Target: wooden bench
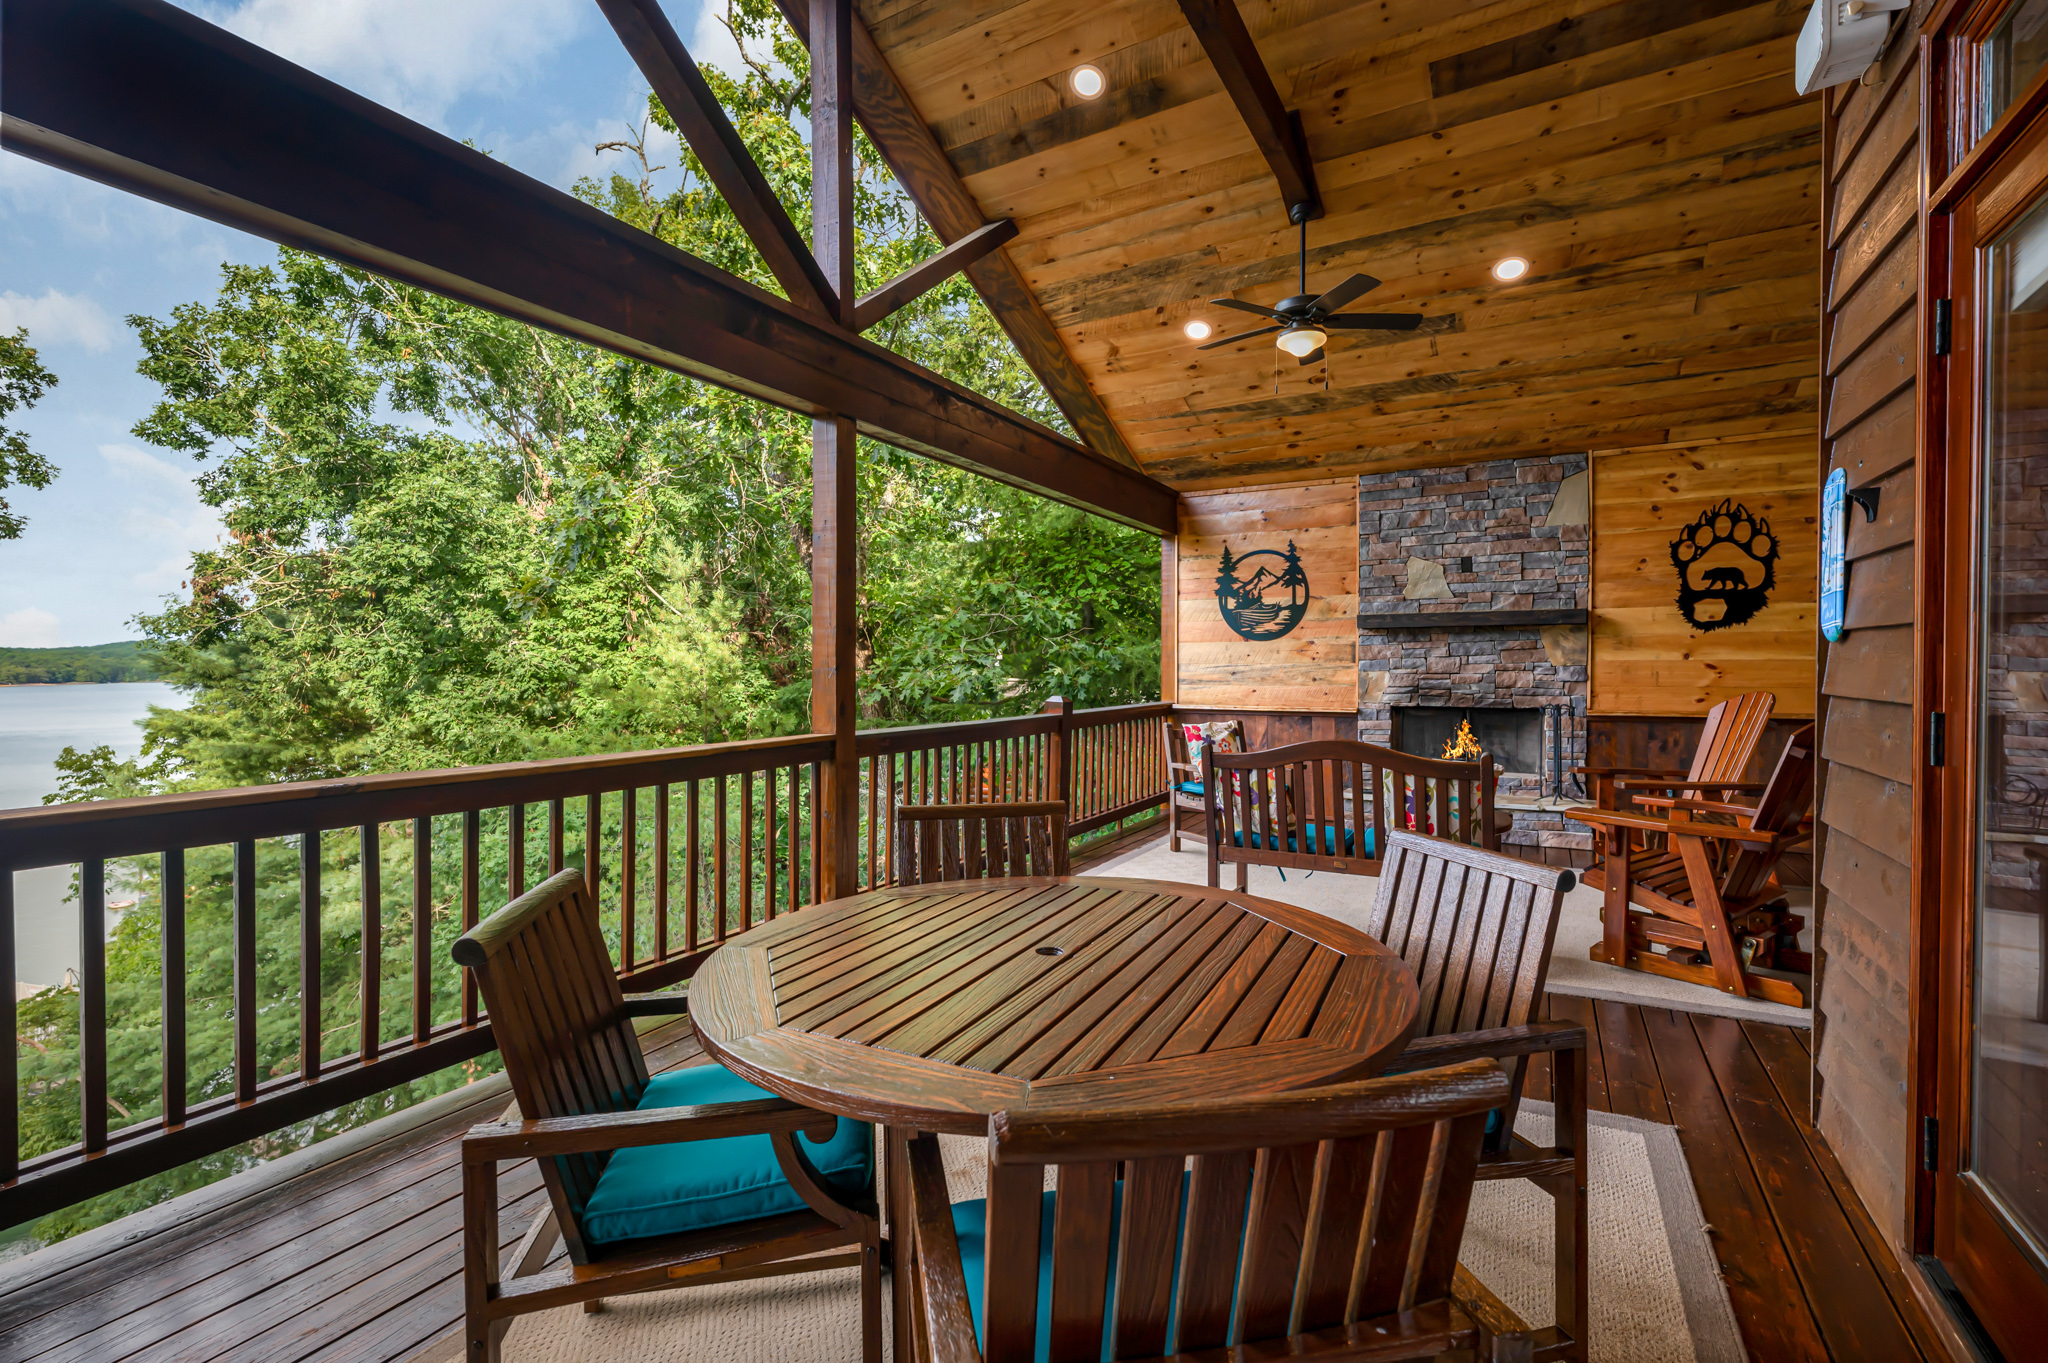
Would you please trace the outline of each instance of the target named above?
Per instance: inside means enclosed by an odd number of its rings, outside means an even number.
[[[1238,889],[1247,889],[1250,864],[1377,876],[1392,831],[1408,829],[1498,851],[1500,830],[1493,805],[1497,766],[1487,753],[1468,763],[1429,759],[1353,740],[1324,740],[1241,754],[1204,751],[1204,789],[1211,793],[1207,807],[1208,884],[1220,885],[1223,864],[1238,865]]]

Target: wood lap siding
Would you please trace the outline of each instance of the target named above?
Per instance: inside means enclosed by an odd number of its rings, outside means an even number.
[[[1820,990],[1815,1026],[1816,1120],[1873,1218],[1894,1244],[1902,1243],[1910,1147],[1907,1098],[1909,905],[1913,759],[1914,477],[1918,325],[1919,72],[1914,42],[1895,37],[1875,85],[1850,84],[1829,92],[1823,151],[1827,183],[1820,478],[1844,467],[1851,487],[1881,489],[1876,521],[1850,505],[1845,638],[1820,650],[1821,790],[1817,798],[1820,871],[1815,893]]]

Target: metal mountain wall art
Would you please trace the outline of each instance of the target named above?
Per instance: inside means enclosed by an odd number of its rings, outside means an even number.
[[[1227,545],[1223,548],[1215,593],[1224,622],[1241,638],[1254,642],[1276,641],[1291,632],[1305,616],[1309,597],[1308,581],[1294,543],[1290,540],[1284,553],[1273,550],[1255,550],[1234,558]]]
[[[1742,505],[1726,500],[1704,512],[1670,543],[1670,556],[1678,574],[1677,608],[1689,624],[1704,632],[1747,623],[1763,609],[1775,584],[1775,568],[1780,548],[1767,520],[1753,515]]]

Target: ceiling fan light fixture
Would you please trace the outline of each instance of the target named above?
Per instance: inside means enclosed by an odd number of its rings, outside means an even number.
[[[1276,338],[1276,345],[1283,351],[1298,358],[1307,356],[1322,348],[1327,339],[1326,331],[1313,324],[1297,324],[1283,329]]]
[[[1492,267],[1491,272],[1494,278],[1501,282],[1512,282],[1521,278],[1529,272],[1530,264],[1526,259],[1518,256],[1510,256],[1497,261]]]
[[[1107,90],[1107,80],[1103,71],[1095,65],[1084,63],[1074,68],[1070,74],[1070,88],[1079,98],[1092,100],[1098,98]]]
[[[1185,323],[1183,330],[1186,337],[1194,341],[1203,341],[1209,339],[1213,332],[1213,328],[1210,323],[1201,319],[1192,319]]]

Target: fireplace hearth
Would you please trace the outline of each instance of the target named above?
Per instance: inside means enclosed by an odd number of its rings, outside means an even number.
[[[1469,722],[1476,740],[1502,771],[1533,775],[1544,771],[1543,734],[1543,713],[1540,709],[1473,706],[1396,706],[1392,708],[1392,746],[1399,751],[1430,758],[1440,758],[1462,722]]]

